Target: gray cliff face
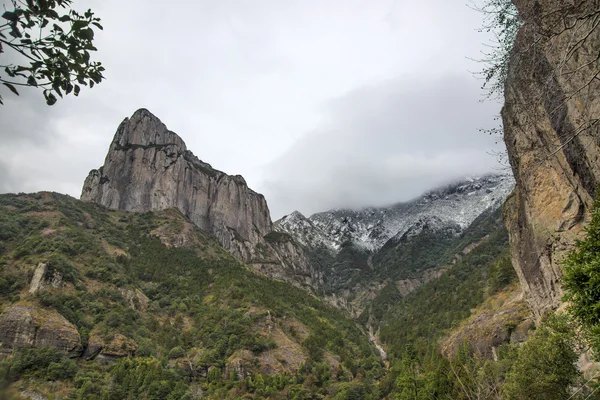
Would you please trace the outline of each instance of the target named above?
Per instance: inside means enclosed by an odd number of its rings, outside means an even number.
[[[558,306],[562,299],[561,278],[561,261],[577,239],[582,237],[584,228],[588,221],[595,191],[600,181],[600,87],[598,57],[600,50],[600,27],[590,15],[597,11],[597,2],[587,1],[572,3],[555,0],[526,1],[514,0],[523,23],[515,42],[505,89],[505,105],[502,112],[505,140],[516,183],[515,191],[508,199],[504,209],[504,216],[510,236],[512,259],[529,305],[537,317]]]
[[[160,120],[144,108],[135,112],[132,117],[124,120],[119,127],[111,144],[103,166],[90,172],[84,184],[81,197],[82,201],[95,202],[109,208],[135,212],[157,211],[171,208],[178,209],[198,227],[216,238],[219,243],[233,255],[267,275],[313,291],[322,286],[322,276],[311,265],[302,248],[295,243],[269,243],[264,237],[273,231],[268,207],[265,198],[248,187],[243,177],[228,175],[201,161],[189,151],[181,138],[169,130]],[[180,237],[173,245],[185,245],[185,237]]]
[[[201,161],[191,153],[178,135],[168,130],[164,124],[147,110],[142,109],[137,111],[120,125],[111,144],[103,166],[97,170],[92,170],[84,184],[81,197],[83,201],[95,202],[112,209],[140,212],[177,208],[201,229],[214,235],[223,247],[242,260],[248,261],[252,258],[253,248],[273,229],[266,201],[262,195],[251,190],[241,176],[230,176],[214,169],[208,164]]]
[[[324,283],[323,272],[317,268],[309,259],[304,249],[300,246],[289,236],[285,236],[281,237],[277,240],[272,240],[271,235],[266,237],[266,242],[258,246],[254,259],[249,263],[253,268],[273,278],[287,282],[297,287],[305,289],[312,292],[323,288]]]

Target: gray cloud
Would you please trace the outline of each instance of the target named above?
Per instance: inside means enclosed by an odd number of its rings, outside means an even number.
[[[146,0],[77,0],[74,4],[80,11],[90,7],[101,17],[105,30],[95,35],[99,52],[93,56],[106,66],[106,81],[91,90],[84,89],[78,98],[68,97],[47,108],[40,91],[24,90],[19,98],[3,91],[6,106],[0,106],[0,191],[25,191],[53,190],[78,196],[88,171],[101,165],[118,124],[140,107],[148,108],[183,139],[197,156],[229,174],[242,174],[252,188],[265,194],[275,217],[297,208],[307,213],[332,207],[390,203],[464,170],[484,170],[491,161],[484,153],[493,147],[484,135],[466,135],[491,124],[496,104],[479,105],[477,83],[466,70],[478,68],[466,56],[477,57],[483,38],[474,31],[481,23],[481,16],[466,7],[464,0],[434,0],[423,2],[400,0],[224,0],[174,1]],[[464,142],[460,149],[455,146],[455,136]]]
[[[266,196],[273,203],[272,212],[277,218],[296,209],[308,214],[336,207],[355,207],[384,205],[412,198],[429,189],[453,179],[492,171],[497,165],[496,159],[487,153],[493,150],[502,151],[502,146],[495,143],[494,139],[478,130],[483,127],[488,127],[500,106],[494,102],[478,103],[479,86],[476,81],[467,75],[448,75],[431,81],[423,81],[419,77],[394,80],[356,90],[330,104],[327,108],[329,119],[323,127],[300,139],[282,156],[267,167],[265,173],[268,177],[263,184]]]

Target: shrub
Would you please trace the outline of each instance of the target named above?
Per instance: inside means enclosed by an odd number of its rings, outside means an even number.
[[[184,349],[182,347],[178,346],[170,350],[168,357],[170,359],[175,359],[184,357],[186,353]]]
[[[10,380],[17,380],[23,377],[31,376],[51,381],[72,379],[77,372],[77,366],[75,362],[55,348],[50,347],[35,348],[21,350],[2,362],[8,373],[7,375]]]
[[[576,363],[579,356],[574,352],[575,344],[575,333],[569,325],[567,316],[552,314],[542,325],[528,341],[519,349],[517,357],[507,377],[505,388],[505,399],[510,400],[543,399],[556,400],[569,398],[570,389],[577,379],[579,375]]]
[[[585,239],[577,243],[574,249],[564,263],[563,285],[566,290],[565,300],[570,301],[569,312],[584,328],[586,333],[590,340],[593,348],[596,352],[600,352],[600,221],[600,195],[594,205],[592,212],[592,220],[586,231],[587,235]]]

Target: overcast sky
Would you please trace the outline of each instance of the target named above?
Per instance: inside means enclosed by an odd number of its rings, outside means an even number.
[[[451,179],[493,171],[498,166],[495,158],[487,153],[501,149],[494,138],[478,131],[495,126],[500,103],[492,101],[481,103],[481,84],[470,72],[482,67],[468,58],[479,58],[486,37],[477,32],[482,16],[467,7],[467,0],[433,0],[416,2],[405,0],[181,0],[177,1],[135,0],[74,0],[75,9],[92,8],[102,20],[105,30],[96,36],[96,59],[104,63],[106,81],[76,98],[71,96],[47,108],[40,92],[24,90],[19,98],[2,90],[5,105],[0,107],[0,192],[58,191],[78,197],[88,171],[101,165],[118,124],[140,107],[147,108],[181,136],[197,157],[228,173],[243,175],[252,188],[266,195],[274,220],[296,209],[307,214],[332,208],[383,205],[408,199]]]

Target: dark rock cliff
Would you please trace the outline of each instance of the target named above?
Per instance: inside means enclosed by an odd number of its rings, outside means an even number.
[[[560,285],[561,260],[585,227],[597,186],[600,182],[600,8],[597,1],[513,0],[519,11],[523,24],[518,33],[512,54],[505,89],[505,103],[502,113],[504,132],[510,162],[516,181],[515,191],[508,199],[504,209],[505,220],[509,231],[513,261],[526,297],[536,317],[560,304],[562,293]]]

